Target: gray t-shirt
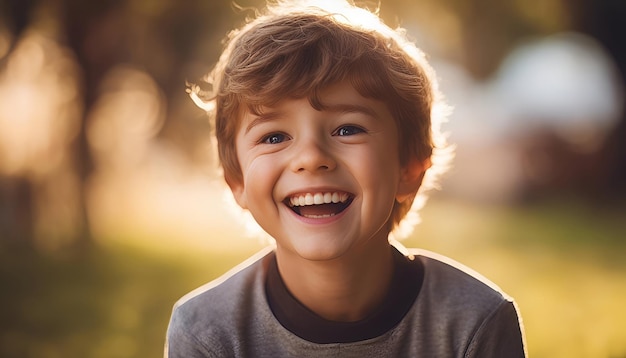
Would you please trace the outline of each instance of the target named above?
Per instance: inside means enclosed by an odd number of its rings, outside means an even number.
[[[301,338],[285,328],[274,316],[266,300],[265,281],[269,265],[275,254],[266,250],[256,255],[218,279],[190,293],[177,302],[174,308],[167,334],[165,357],[333,357],[525,357],[525,346],[519,316],[514,302],[486,279],[448,258],[421,250],[412,250],[411,253],[423,268],[423,281],[417,298],[406,314],[395,327],[374,338],[348,343],[314,343]]]

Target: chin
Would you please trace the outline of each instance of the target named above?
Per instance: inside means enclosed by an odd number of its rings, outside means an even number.
[[[311,261],[330,261],[339,258],[344,255],[349,251],[349,247],[339,246],[335,239],[334,242],[328,242],[331,240],[325,239],[320,240],[312,239],[316,242],[300,243],[293,243],[293,253],[303,259]]]

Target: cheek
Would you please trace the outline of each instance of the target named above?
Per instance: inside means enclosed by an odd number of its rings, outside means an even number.
[[[257,198],[273,194],[273,190],[280,173],[275,162],[267,158],[260,157],[251,161],[244,170],[244,181],[248,198],[253,197]]]
[[[378,145],[373,145],[365,155],[368,158],[360,164],[368,167],[368,170],[374,173],[376,178],[384,182],[387,182],[391,176],[395,176],[399,171],[399,156],[397,148],[394,146],[387,145],[384,143],[378,143]]]
[[[363,182],[370,187],[368,188],[374,191],[377,199],[393,202],[397,191],[397,187],[399,182],[400,168],[398,155],[395,147],[391,148],[387,146],[382,145],[374,147],[367,155],[367,159],[359,162],[359,165]]]

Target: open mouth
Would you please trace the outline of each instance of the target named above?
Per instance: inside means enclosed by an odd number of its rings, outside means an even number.
[[[332,217],[344,211],[351,203],[354,197],[352,194],[341,192],[324,192],[322,193],[313,193],[297,194],[286,198],[285,203],[289,208],[297,214],[302,217],[318,219]]]

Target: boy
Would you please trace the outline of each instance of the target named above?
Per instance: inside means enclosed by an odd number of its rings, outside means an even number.
[[[420,51],[399,32],[384,26],[376,15],[341,1],[311,2],[284,1],[268,7],[265,13],[230,35],[229,42],[212,75],[213,92],[208,103],[214,113],[219,156],[225,179],[239,205],[250,212],[261,227],[275,240],[275,249],[264,251],[230,273],[181,299],[175,306],[167,334],[166,357],[524,357],[524,339],[514,302],[485,280],[442,257],[420,251],[409,253],[389,243],[389,235],[417,205],[416,196],[428,171],[427,181],[445,164],[445,142],[440,138],[441,102],[433,73]]]

